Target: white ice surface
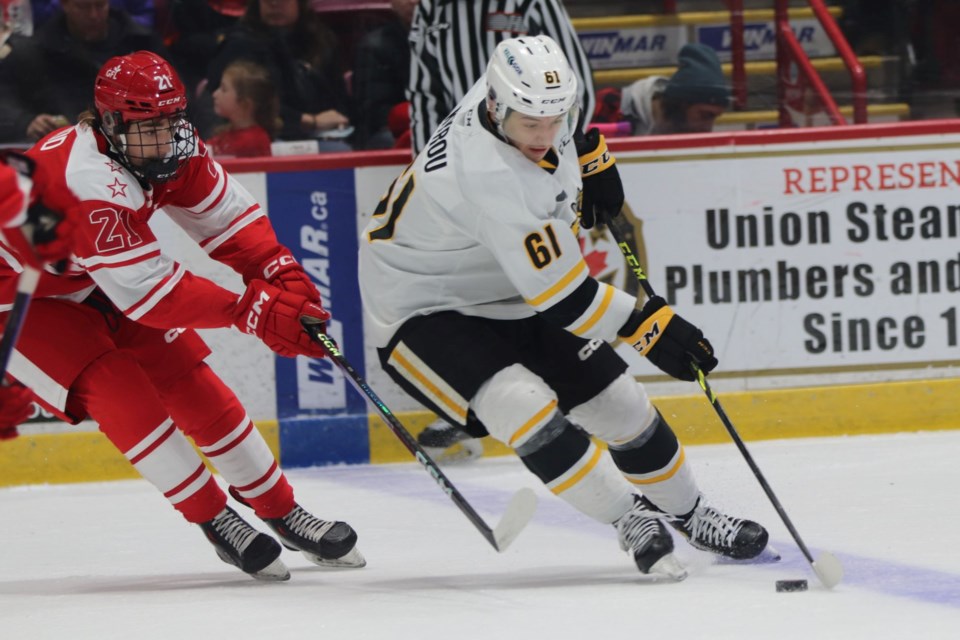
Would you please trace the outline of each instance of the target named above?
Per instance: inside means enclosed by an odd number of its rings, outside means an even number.
[[[347,520],[358,530],[367,568],[325,572],[290,551],[283,554],[294,575],[289,583],[260,584],[219,560],[198,529],[185,523],[145,481],[0,489],[0,639],[325,639],[548,639],[623,640],[628,638],[713,639],[960,639],[959,464],[960,432],[752,443],[751,451],[809,548],[834,552],[846,568],[846,580],[831,592],[822,588],[734,446],[688,447],[700,484],[718,506],[764,522],[784,559],[778,564],[724,565],[678,541],[678,554],[691,570],[683,583],[650,583],[619,550],[613,529],[583,517],[540,487],[515,459],[497,459],[446,469],[450,479],[493,526],[512,492],[521,485],[534,487],[541,499],[535,519],[505,554],[496,554],[418,464],[321,468],[288,472],[301,503],[319,515]],[[775,580],[807,578],[809,592],[775,593]]]

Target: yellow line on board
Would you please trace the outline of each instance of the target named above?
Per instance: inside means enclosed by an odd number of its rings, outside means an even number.
[[[954,379],[928,380],[743,392],[724,392],[721,388],[715,390],[723,407],[744,440],[755,440],[859,435],[960,429],[960,407],[955,400],[960,394],[960,380]],[[661,397],[651,399],[676,433],[683,445],[730,443],[730,438],[710,404],[702,393],[692,395]],[[379,418],[370,415],[370,435],[371,463],[407,462],[413,459],[387,428],[375,426]],[[414,435],[435,419],[432,413],[422,411],[398,414]],[[508,447],[488,437],[483,439],[484,456],[508,455],[513,451]]]
[[[83,431],[51,434],[22,435],[11,441],[0,442],[0,487],[33,484],[54,484],[139,478],[139,475],[122,454],[118,452],[104,435],[98,431]],[[274,455],[279,457],[279,430],[276,420],[255,423]]]

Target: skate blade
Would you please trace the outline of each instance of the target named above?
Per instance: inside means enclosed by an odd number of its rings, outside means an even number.
[[[655,563],[652,566],[646,575],[655,581],[664,580],[679,582],[687,578],[688,574],[686,570],[675,557],[673,553],[668,553]]]
[[[717,560],[716,564],[731,564],[735,565],[742,564],[771,564],[779,562],[781,558],[780,552],[770,545],[767,545],[758,555],[752,558],[740,559],[730,558],[726,556],[716,555]]]
[[[269,565],[260,571],[248,573],[254,578],[261,581],[274,582],[285,581],[289,580],[291,576],[289,571],[285,564],[278,558]]]
[[[356,547],[355,547],[346,554],[336,559],[326,559],[314,554],[304,551],[300,551],[304,556],[313,563],[319,566],[327,568],[361,568],[366,566],[366,560]]]

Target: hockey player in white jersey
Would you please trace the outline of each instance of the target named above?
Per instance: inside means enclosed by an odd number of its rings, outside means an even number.
[[[450,422],[479,437],[488,434],[514,448],[521,460],[551,491],[588,516],[615,527],[621,545],[643,573],[680,579],[687,575],[673,555],[673,541],[664,523],[669,523],[698,548],[733,558],[754,558],[765,548],[769,534],[758,523],[729,516],[709,505],[700,492],[679,441],[609,343],[620,337],[669,375],[692,380],[691,363],[708,373],[718,363],[701,331],[678,315],[658,296],[637,309],[636,297],[591,278],[577,243],[582,172],[599,173],[614,165],[601,137],[593,136],[594,148],[578,158],[571,136],[577,120],[577,82],[563,53],[548,36],[509,39],[499,44],[484,76],[439,127],[415,161],[394,181],[364,232],[360,250],[360,283],[367,324],[386,372],[410,394]],[[609,444],[609,455],[592,443],[587,433]],[[593,208],[581,220],[593,224]]]

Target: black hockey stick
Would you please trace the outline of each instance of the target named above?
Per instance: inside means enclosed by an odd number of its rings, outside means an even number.
[[[831,588],[840,582],[843,576],[843,569],[838,559],[830,552],[823,552],[815,559],[805,544],[735,428],[706,379],[702,370],[694,364],[692,367],[697,377],[697,381],[726,429],[783,522],[820,581],[826,588]],[[633,272],[647,296],[652,297],[656,295],[648,280],[643,268],[626,239],[626,233],[622,226],[626,223],[618,216],[608,222],[608,227],[624,257],[628,267]]]
[[[536,508],[536,495],[530,488],[523,488],[514,494],[499,524],[494,529],[490,527],[456,488],[398,419],[345,358],[333,340],[322,331],[322,324],[305,317],[300,320],[307,334],[327,352],[329,356],[343,372],[356,390],[368,398],[386,424],[416,459],[429,473],[438,485],[492,546],[499,552],[503,552],[530,521]]]
[[[31,301],[40,277],[40,271],[28,265],[23,265],[23,271],[17,280],[16,296],[4,329],[2,339],[0,339],[0,385],[3,382],[11,356],[17,341]]]

